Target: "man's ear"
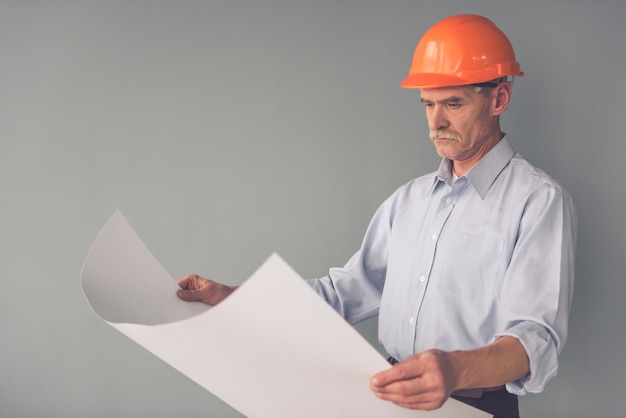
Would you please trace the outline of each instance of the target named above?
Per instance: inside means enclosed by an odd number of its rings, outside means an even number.
[[[498,116],[502,114],[506,111],[509,106],[510,102],[512,86],[511,86],[510,82],[506,81],[501,83],[492,90],[492,96],[495,100],[493,105],[492,110],[494,116]]]

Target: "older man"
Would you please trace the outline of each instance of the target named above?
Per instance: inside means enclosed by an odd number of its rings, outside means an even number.
[[[442,161],[437,171],[405,183],[380,206],[367,230],[361,247],[343,268],[331,268],[327,276],[309,281],[310,285],[349,322],[356,323],[379,314],[379,339],[391,357],[392,367],[372,377],[371,388],[378,397],[405,407],[425,410],[438,408],[451,396],[502,418],[519,417],[517,395],[542,391],[558,369],[558,355],[566,341],[569,310],[573,293],[576,216],[571,197],[559,183],[515,153],[507,135],[501,131],[500,117],[509,107],[512,88],[510,77],[523,76],[508,37],[489,20],[477,15],[457,15],[442,20],[428,30],[417,45],[408,77],[402,83],[403,87],[420,89],[432,141]],[[179,298],[215,304],[229,295],[236,287],[221,285],[193,274],[180,280]]]

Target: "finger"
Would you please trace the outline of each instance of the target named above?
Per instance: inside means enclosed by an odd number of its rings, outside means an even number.
[[[185,301],[196,301],[203,300],[205,297],[205,292],[202,290],[184,289],[182,289],[177,291],[177,296],[181,299]]]
[[[440,408],[446,402],[442,402],[438,399],[436,400],[426,399],[421,400],[408,402],[401,401],[393,402],[393,403],[404,408],[412,409],[417,410],[434,410]]]
[[[395,364],[393,367],[378,373],[371,378],[371,385],[374,390],[380,390],[392,383],[411,379],[420,376],[422,372],[421,367],[414,361],[406,361]]]
[[[414,386],[410,387],[407,386],[400,390],[400,393],[387,393],[380,395],[381,399],[385,399],[405,408],[425,410],[430,410],[440,408],[450,396],[443,391],[443,390],[435,388],[428,388],[419,383],[419,378],[412,381]]]
[[[187,289],[200,277],[194,274],[189,274],[177,281],[177,284],[183,289]]]
[[[429,410],[438,408],[442,405],[446,398],[443,392],[430,387],[425,383],[421,377],[397,381],[388,384],[380,389],[372,388],[376,396],[383,400],[388,401],[405,408],[424,410]]]
[[[192,300],[190,291],[186,290],[178,290],[177,293],[176,293],[179,298],[185,301],[194,301]]]
[[[383,386],[371,386],[371,390],[380,398],[386,400],[394,402],[413,402],[422,400],[423,395],[428,393],[430,389],[420,376],[410,379],[393,381]]]

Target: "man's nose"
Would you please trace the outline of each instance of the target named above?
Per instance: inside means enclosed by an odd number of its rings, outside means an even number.
[[[449,126],[449,124],[441,106],[435,105],[427,117],[428,121],[429,129],[433,131],[445,129]]]

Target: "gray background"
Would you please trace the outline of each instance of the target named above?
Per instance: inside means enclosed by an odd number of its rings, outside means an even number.
[[[517,150],[565,184],[576,200],[580,220],[576,286],[569,339],[562,356],[560,372],[543,394],[526,396],[521,402],[523,417],[626,417],[625,305],[626,187],[624,122],[626,114],[626,4],[623,0],[571,1],[429,0],[415,1],[310,1],[306,0],[234,1],[0,1],[0,416],[5,417],[240,417],[237,412],[97,318],[89,308],[78,283],[82,262],[99,229],[114,211],[120,208],[159,260],[175,278],[193,271],[229,283],[241,283],[275,250],[304,277],[323,276],[330,266],[343,264],[358,247],[366,225],[378,205],[403,182],[435,169],[439,159],[426,136],[427,127],[417,92],[400,89],[418,39],[430,25],[449,14],[480,13],[494,20],[510,36],[526,76],[515,81],[512,106],[502,121]],[[375,345],[377,324],[370,320],[357,328]]]

